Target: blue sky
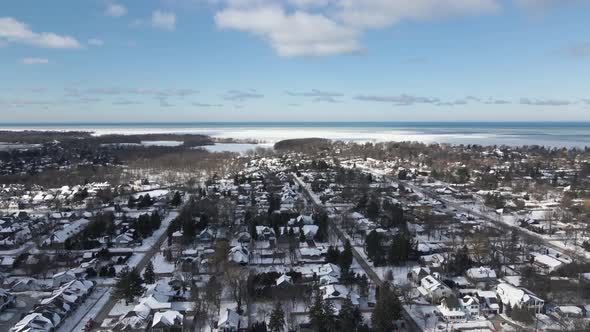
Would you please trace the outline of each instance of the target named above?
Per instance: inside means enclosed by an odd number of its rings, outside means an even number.
[[[564,0],[160,0],[111,1],[107,0],[64,1],[6,0],[0,6],[0,122],[22,122],[281,121],[590,121],[590,6],[587,1]]]

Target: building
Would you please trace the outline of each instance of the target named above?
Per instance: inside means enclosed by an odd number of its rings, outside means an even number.
[[[184,324],[184,316],[177,311],[173,310],[169,310],[164,312],[156,312],[153,317],[151,329],[152,332],[182,332]]]
[[[540,313],[544,305],[544,300],[538,297],[528,290],[524,288],[518,288],[506,283],[502,283],[497,286],[497,294],[501,302],[506,306],[510,305],[512,307],[526,308],[534,310],[536,313]]]

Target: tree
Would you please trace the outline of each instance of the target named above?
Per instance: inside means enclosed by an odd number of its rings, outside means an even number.
[[[347,298],[342,303],[340,311],[338,315],[338,320],[340,328],[343,332],[355,332],[359,326],[362,322],[362,317],[360,312],[358,308],[354,306],[351,300]]]
[[[205,294],[196,284],[192,284],[190,292],[190,299],[193,304],[193,308],[194,316],[193,318],[194,324],[197,328],[197,330],[200,330],[206,318],[205,305]]]
[[[284,330],[285,320],[285,314],[283,310],[282,306],[280,302],[277,302],[272,312],[271,313],[270,319],[269,326],[268,326],[271,332],[281,332]]]
[[[353,258],[352,248],[351,244],[349,240],[346,240],[343,250],[340,254],[339,260],[338,263],[343,272],[348,272],[352,264]]]
[[[232,296],[237,305],[237,311],[240,315],[242,312],[242,303],[248,292],[247,285],[248,281],[249,271],[247,268],[231,266],[226,270],[226,280],[230,290]]]
[[[143,277],[146,283],[147,284],[151,284],[155,283],[155,275],[153,263],[152,263],[150,259],[147,264],[144,272]]]
[[[135,268],[131,270],[125,270],[121,272],[117,278],[114,288],[113,295],[116,299],[124,299],[128,305],[131,302],[137,297],[142,295],[145,289],[142,285],[143,281],[139,273]]]
[[[212,276],[209,280],[206,285],[205,298],[205,306],[204,311],[208,319],[208,324],[212,330],[217,318],[220,309],[221,301],[221,296],[223,289],[223,287],[216,277]]]
[[[534,316],[530,309],[522,308],[515,306],[512,310],[511,314],[511,318],[519,322],[521,322],[528,325],[533,323],[534,321]]]
[[[387,282],[380,288],[377,300],[377,302],[372,313],[371,320],[374,331],[379,332],[387,332],[393,330],[393,322],[401,318],[402,306],[395,292]]]
[[[329,246],[327,251],[326,254],[326,262],[334,264],[337,264],[339,261],[340,257],[340,253],[338,249],[333,246]]]
[[[127,205],[129,209],[133,209],[135,206],[135,201],[133,197],[134,196],[129,196],[128,202]]]
[[[336,327],[335,310],[331,302],[329,301],[324,301],[321,292],[316,291],[314,297],[313,303],[309,310],[310,322],[313,327],[313,330],[319,332],[330,332],[335,331]]]
[[[177,191],[176,191],[170,203],[173,206],[179,206],[181,204],[182,200],[182,199],[179,192]]]

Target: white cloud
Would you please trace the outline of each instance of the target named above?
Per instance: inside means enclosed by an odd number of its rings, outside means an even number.
[[[230,101],[241,102],[243,102],[249,99],[259,99],[264,97],[265,96],[259,93],[254,90],[245,91],[239,90],[229,90],[223,97],[223,99]]]
[[[303,92],[297,92],[287,91],[287,94],[293,96],[314,97],[339,97],[343,96],[343,94],[338,92],[328,91],[324,91],[316,89],[312,89],[311,91]]]
[[[48,64],[49,62],[49,60],[44,58],[24,58],[20,60],[21,62],[21,63],[29,65],[42,64]]]
[[[339,7],[338,16],[350,25],[365,28],[381,28],[393,25],[403,20],[416,20],[420,21],[444,19],[453,17],[470,16],[495,13],[500,10],[500,6],[496,0],[414,0],[410,1],[404,0],[366,0],[362,1],[350,0],[339,0],[337,6]]]
[[[441,103],[441,99],[434,97],[426,97],[416,96],[405,94],[399,95],[359,95],[353,98],[361,101],[382,102],[387,103],[391,103],[398,106],[406,106],[416,104],[437,104]]]
[[[91,45],[96,46],[100,46],[104,45],[104,41],[100,39],[94,38],[88,40],[88,44]]]
[[[515,3],[520,6],[529,9],[545,9],[554,6],[562,4],[566,4],[575,2],[578,0],[514,0]]]
[[[358,31],[340,24],[320,14],[312,14],[302,11],[297,11],[289,15],[279,6],[266,6],[252,9],[239,9],[229,8],[215,14],[215,22],[220,28],[232,29],[249,32],[268,40],[277,53],[282,56],[318,56],[359,52],[363,49],[357,39]]]
[[[434,20],[495,13],[501,9],[499,0],[340,0],[212,0],[223,6],[215,15],[216,25],[221,28],[238,30],[251,33],[267,41],[280,56],[323,56],[361,52],[363,48],[359,40],[367,28],[386,28],[404,20]]]
[[[28,25],[10,17],[0,17],[0,43],[19,43],[37,47],[70,49],[81,48],[80,43],[75,38],[68,36],[64,36],[49,32],[33,32]]]
[[[121,17],[127,14],[127,8],[124,6],[120,4],[114,3],[109,3],[106,8],[105,13],[107,16],[116,17]]]
[[[524,97],[520,99],[520,104],[524,105],[539,106],[563,106],[570,105],[574,102],[568,100],[560,99],[536,99],[526,98]]]
[[[152,26],[166,30],[172,31],[175,30],[176,22],[176,17],[174,13],[155,10],[152,15]]]

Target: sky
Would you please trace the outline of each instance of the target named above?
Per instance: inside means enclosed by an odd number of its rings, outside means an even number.
[[[0,123],[85,122],[356,121],[590,121],[590,1],[579,0],[183,0],[3,0],[0,6]]]

